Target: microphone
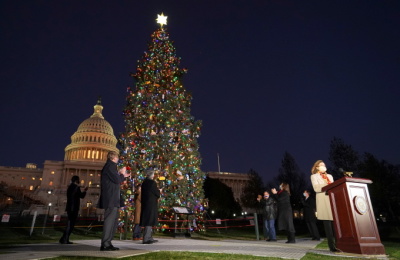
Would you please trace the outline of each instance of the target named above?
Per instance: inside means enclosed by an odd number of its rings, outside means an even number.
[[[343,168],[340,168],[338,169],[340,173],[341,173],[345,176],[350,177],[352,177],[353,173],[353,172],[344,171]]]

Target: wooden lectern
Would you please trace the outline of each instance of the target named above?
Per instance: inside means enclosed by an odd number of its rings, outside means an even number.
[[[367,185],[373,182],[368,179],[344,177],[321,189],[329,194],[331,205],[336,237],[336,247],[344,252],[369,255],[385,255],[385,250],[383,245],[382,245],[376,223]]]

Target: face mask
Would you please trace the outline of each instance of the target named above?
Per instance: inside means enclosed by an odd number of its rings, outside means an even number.
[[[306,197],[306,193],[303,193],[303,196]]]
[[[265,199],[269,198],[269,195],[264,195],[264,198],[267,198]]]
[[[319,171],[319,172],[324,173],[325,173],[327,169],[326,168],[325,166],[320,166],[318,167]]]
[[[283,187],[282,186],[281,184],[279,187],[281,191]]]

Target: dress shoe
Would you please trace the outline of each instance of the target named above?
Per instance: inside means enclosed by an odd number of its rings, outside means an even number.
[[[276,242],[278,240],[276,239],[269,239],[266,241],[271,242]]]
[[[314,238],[311,240],[316,241],[320,241],[320,238]]]
[[[158,241],[159,240],[154,240],[154,239],[150,241],[153,243],[157,243]]]
[[[68,241],[65,241],[65,240],[61,238],[59,241],[60,244],[68,244]],[[71,241],[70,243],[72,243]]]
[[[108,247],[101,246],[100,251],[115,251],[120,249],[112,246],[106,246]]]
[[[153,241],[143,241],[143,244],[153,244]]]
[[[296,243],[295,240],[289,240],[284,243]]]
[[[338,252],[340,251],[336,248],[332,249],[329,250],[332,252]]]

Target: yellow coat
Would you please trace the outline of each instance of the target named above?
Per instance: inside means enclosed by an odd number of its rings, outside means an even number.
[[[135,203],[134,218],[134,224],[140,224],[141,206],[141,192],[140,190],[135,193],[134,201]]]
[[[331,209],[329,196],[324,193],[326,192],[321,192],[322,188],[328,185],[326,181],[321,177],[319,173],[316,173],[311,175],[311,181],[313,188],[316,193],[316,203],[317,219],[322,220],[333,220],[332,211]],[[327,176],[332,183],[333,179],[332,175],[328,174],[327,174]]]

